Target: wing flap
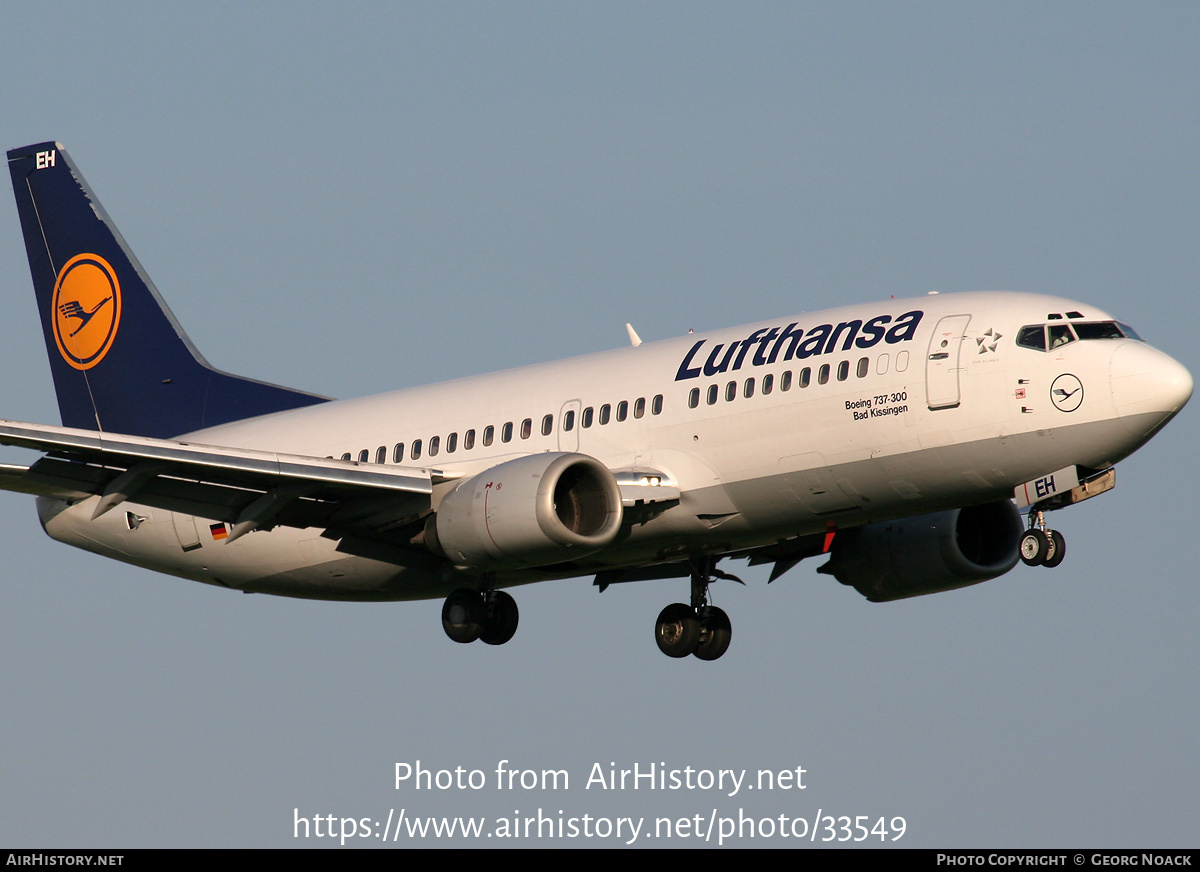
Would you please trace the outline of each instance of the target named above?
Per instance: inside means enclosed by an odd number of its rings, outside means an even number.
[[[336,516],[338,528],[357,527],[372,531],[382,524],[421,514],[429,508],[433,474],[429,469],[381,465],[277,453],[0,420],[0,443],[38,450],[49,454],[30,467],[0,467],[0,488],[77,499],[100,494],[97,516],[129,498],[137,503],[234,524],[244,532],[259,526],[329,527]]]
[[[356,462],[200,444],[9,421],[0,421],[0,443],[91,461],[101,459],[128,468],[138,461],[163,461],[190,469],[246,482],[282,478],[356,487],[364,487],[432,494],[431,473],[426,469],[371,464],[369,468]]]

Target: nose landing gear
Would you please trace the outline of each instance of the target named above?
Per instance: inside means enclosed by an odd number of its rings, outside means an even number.
[[[1028,566],[1044,566],[1052,568],[1062,563],[1066,553],[1065,538],[1057,531],[1047,528],[1042,510],[1031,509],[1029,514],[1030,528],[1022,537],[1019,547],[1021,560]]]

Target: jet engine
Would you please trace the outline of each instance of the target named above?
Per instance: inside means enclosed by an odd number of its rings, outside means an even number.
[[[457,484],[442,500],[426,526],[426,541],[430,548],[456,564],[478,570],[527,567],[576,559],[604,548],[615,539],[622,521],[622,505],[619,487],[612,473],[595,458],[575,453],[542,453],[504,462]]]
[[[1012,501],[1004,501],[879,523],[837,533],[831,553],[831,560],[817,570],[834,576],[840,582],[853,587],[870,601],[881,602],[949,590],[991,579],[1010,571],[1019,560],[1018,546],[1023,530],[1021,517]]]

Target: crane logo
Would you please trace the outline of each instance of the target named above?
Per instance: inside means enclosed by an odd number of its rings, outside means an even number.
[[[1054,406],[1064,412],[1073,412],[1081,405],[1084,396],[1083,385],[1077,377],[1071,374],[1062,374],[1055,379],[1051,386],[1050,397]]]
[[[106,260],[95,254],[85,253],[71,258],[59,272],[53,294],[51,316],[55,341],[60,353],[69,365],[79,370],[87,370],[99,363],[109,351],[116,336],[121,314],[121,293],[115,271]]]

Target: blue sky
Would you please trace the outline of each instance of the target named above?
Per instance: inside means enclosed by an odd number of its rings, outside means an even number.
[[[646,340],[894,295],[1000,288],[1061,294],[1108,309],[1197,373],[1200,353],[1195,336],[1200,133],[1200,8],[1190,3],[638,4],[66,4],[6,8],[0,40],[0,112],[7,148],[54,138],[67,147],[195,343],[217,367],[334,396],[352,396],[623,345],[629,320]],[[441,633],[438,603],[351,605],[247,597],[107,562],[46,540],[27,497],[1,494],[0,843],[47,846],[293,846],[293,813],[382,818],[389,810],[496,817],[540,808],[580,815],[809,814],[905,817],[904,846],[1194,846],[1198,792],[1197,589],[1192,560],[1195,412],[1191,408],[1118,470],[1117,491],[1056,517],[1071,552],[1057,571],[1025,569],[965,591],[873,606],[804,563],[767,589],[765,571],[746,571],[747,588],[716,587],[736,631],[729,655],[714,664],[667,661],[652,644],[653,617],[684,592],[672,581],[618,586],[599,596],[586,579],[520,588],[521,630],[504,649],[452,645]],[[0,209],[0,290],[12,304],[1,355],[0,416],[55,423],[58,419],[14,208]],[[807,769],[806,791],[743,794],[584,790],[592,764]],[[573,785],[560,793],[394,790],[394,765],[419,760],[433,768],[567,768]]]

